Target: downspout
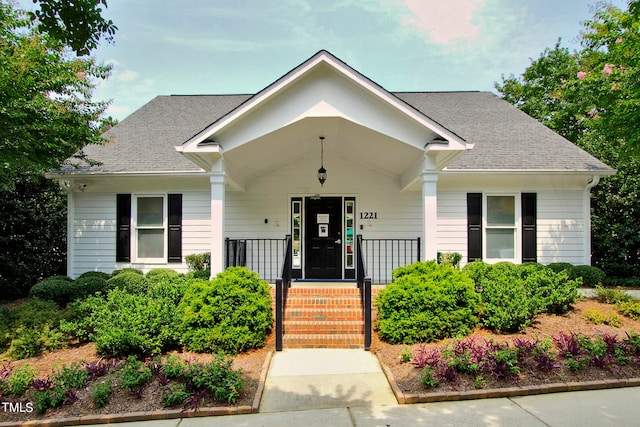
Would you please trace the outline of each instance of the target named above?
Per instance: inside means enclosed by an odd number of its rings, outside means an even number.
[[[599,182],[601,177],[598,175],[593,175],[585,187],[583,199],[584,201],[584,213],[583,213],[585,221],[584,248],[585,248],[584,259],[584,265],[591,265],[591,217],[590,194],[591,189],[596,186]]]

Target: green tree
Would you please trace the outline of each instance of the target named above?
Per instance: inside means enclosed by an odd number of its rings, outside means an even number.
[[[592,19],[584,23],[580,48],[574,52],[562,47],[560,41],[551,49],[546,49],[526,70],[522,76],[503,77],[501,84],[496,84],[496,88],[505,99],[618,170],[617,175],[603,180],[592,191],[592,203],[593,263],[611,275],[625,277],[638,276],[640,265],[640,181],[640,33],[640,0],[631,0],[626,11],[603,2],[598,4]]]
[[[75,56],[85,54],[95,47],[102,36],[112,37],[116,29],[112,22],[101,18],[99,4],[106,6],[106,1],[34,0],[41,8],[30,14],[15,7],[11,0],[0,0],[0,287],[2,300],[26,295],[30,287],[44,277],[64,272],[66,260],[66,196],[56,183],[44,178],[44,172],[60,166],[64,160],[77,154],[87,144],[100,143],[102,127],[109,124],[112,119],[100,120],[107,103],[93,102],[91,96],[97,80],[108,77],[111,69],[97,63],[93,58]]]
[[[39,31],[24,11],[13,9],[10,4],[0,0],[0,181],[5,188],[10,188],[17,170],[42,171],[59,167],[61,163],[86,145],[102,142],[99,130],[100,118],[107,104],[93,101],[91,97],[95,79],[103,79],[109,75],[110,68],[96,63],[94,59],[86,57],[81,58],[74,56],[62,42]]]

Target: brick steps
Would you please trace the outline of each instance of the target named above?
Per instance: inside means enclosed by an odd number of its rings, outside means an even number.
[[[286,348],[364,348],[364,334],[359,334],[285,334],[283,338],[283,346]]]
[[[326,288],[290,288],[288,295],[284,318],[284,331],[283,348],[364,348],[364,324],[362,316],[362,309],[358,288],[348,288],[328,287]]]

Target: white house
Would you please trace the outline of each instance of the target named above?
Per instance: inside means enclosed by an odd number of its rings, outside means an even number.
[[[365,238],[368,271],[378,283],[388,280],[390,269],[405,263],[436,258],[437,252],[460,252],[465,263],[471,260],[590,264],[590,189],[614,170],[490,92],[389,92],[326,51],[319,52],[261,91],[251,95],[158,96],[106,133],[106,145],[85,147],[85,152],[98,166],[83,165],[52,176],[68,188],[68,273],[72,278],[88,270],[110,271],[127,266],[147,270],[164,266],[186,272],[185,255],[211,251],[213,275],[228,264],[245,263],[269,280],[277,277],[285,234],[293,235],[293,276],[302,279],[350,279],[355,276],[354,238],[359,233]],[[326,181],[321,185],[317,170],[326,169]]]

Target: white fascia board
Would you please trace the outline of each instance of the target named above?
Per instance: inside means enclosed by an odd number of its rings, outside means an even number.
[[[209,126],[185,142],[181,147],[186,151],[199,149],[198,145],[209,137],[257,107],[271,97],[296,81],[321,63],[325,63],[371,93],[433,132],[449,141],[454,142],[462,149],[469,149],[468,145],[465,140],[429,118],[374,82],[350,67],[326,51],[321,51],[283,77],[254,96],[227,115]]]
[[[115,176],[122,177],[164,177],[168,176],[187,177],[197,176],[205,174],[206,170],[202,170],[198,171],[164,171],[166,172],[159,171],[111,172],[87,172],[75,173],[71,172],[67,173],[46,173],[45,176],[48,179],[81,179],[85,177]]]
[[[446,168],[442,170],[442,174],[453,175],[472,175],[479,174],[510,175],[567,175],[612,176],[616,174],[617,170],[613,169],[603,170],[584,170],[552,169],[547,170],[537,169],[448,169]]]

